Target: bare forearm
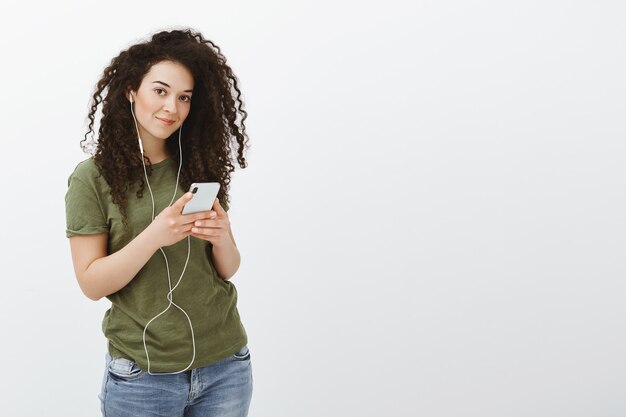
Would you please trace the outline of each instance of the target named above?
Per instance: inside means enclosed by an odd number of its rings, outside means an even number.
[[[87,269],[83,274],[81,285],[83,292],[91,299],[96,300],[116,292],[128,284],[148,261],[158,248],[151,243],[151,239],[148,234],[144,231],[136,237],[123,248],[113,254],[97,259],[91,263]]]
[[[213,263],[218,274],[223,280],[229,280],[237,271],[240,265],[240,254],[235,244],[230,240],[221,246],[212,246],[212,257]]]

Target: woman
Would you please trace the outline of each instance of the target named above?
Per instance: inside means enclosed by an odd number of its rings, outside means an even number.
[[[244,122],[246,115],[236,79],[218,47],[195,31],[189,29],[155,33],[149,41],[133,45],[114,58],[97,84],[89,114],[90,124],[81,147],[94,155],[80,163],[69,177],[66,198],[67,230],[76,277],[83,293],[94,301],[106,296],[112,303],[101,324],[108,342],[105,370],[100,397],[103,416],[246,416],[252,395],[252,373],[247,336],[237,309],[237,290],[230,280],[240,265],[240,256],[232,232],[228,215],[230,173],[234,171],[231,143],[236,147],[236,160],[241,168],[247,167],[244,152],[248,145]],[[202,212],[182,215],[182,209],[194,194],[185,191],[195,182],[218,182],[220,186],[217,198]],[[98,142],[93,141],[94,115],[101,102],[102,110]]]

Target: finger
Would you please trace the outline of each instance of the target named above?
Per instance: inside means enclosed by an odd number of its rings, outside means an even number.
[[[223,226],[220,226],[218,220],[196,220],[193,224],[193,226],[198,227],[216,228],[220,228]]]
[[[217,197],[214,202],[213,208],[214,208],[219,215],[222,215],[226,213],[225,211],[219,202],[219,200]]]
[[[215,237],[220,235],[216,232],[215,229],[207,228],[203,228],[193,227],[191,230],[192,235],[199,235],[207,237]]]
[[[193,196],[193,193],[189,192],[187,192],[176,201],[172,206],[172,207],[176,208],[177,212],[182,212],[182,210],[185,205],[185,204],[189,202]]]
[[[193,224],[186,224],[182,226],[184,233],[188,234],[192,234],[192,232]]]
[[[216,217],[216,213],[213,211],[202,211],[204,212],[195,213],[192,219],[192,221],[202,220],[209,219],[213,219]]]
[[[191,213],[189,214],[183,215],[183,224],[193,224],[195,221],[200,220],[207,219],[211,218],[210,213],[213,213],[210,211],[204,211],[202,212]]]
[[[213,244],[214,238],[212,237],[207,236],[198,234],[193,234],[192,232],[191,236],[202,240],[207,241]]]

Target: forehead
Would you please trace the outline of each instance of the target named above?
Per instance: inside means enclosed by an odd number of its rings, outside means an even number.
[[[141,84],[146,83],[152,84],[155,81],[160,81],[165,83],[172,87],[172,89],[183,91],[189,89],[193,89],[194,83],[192,74],[186,67],[181,64],[170,61],[164,61],[153,65],[143,79]]]

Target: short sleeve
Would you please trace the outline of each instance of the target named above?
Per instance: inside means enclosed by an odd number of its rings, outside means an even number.
[[[78,235],[84,235],[104,233],[110,231],[105,218],[95,190],[79,179],[71,175],[68,180],[68,189],[65,196],[66,218],[66,237],[70,237]]]

